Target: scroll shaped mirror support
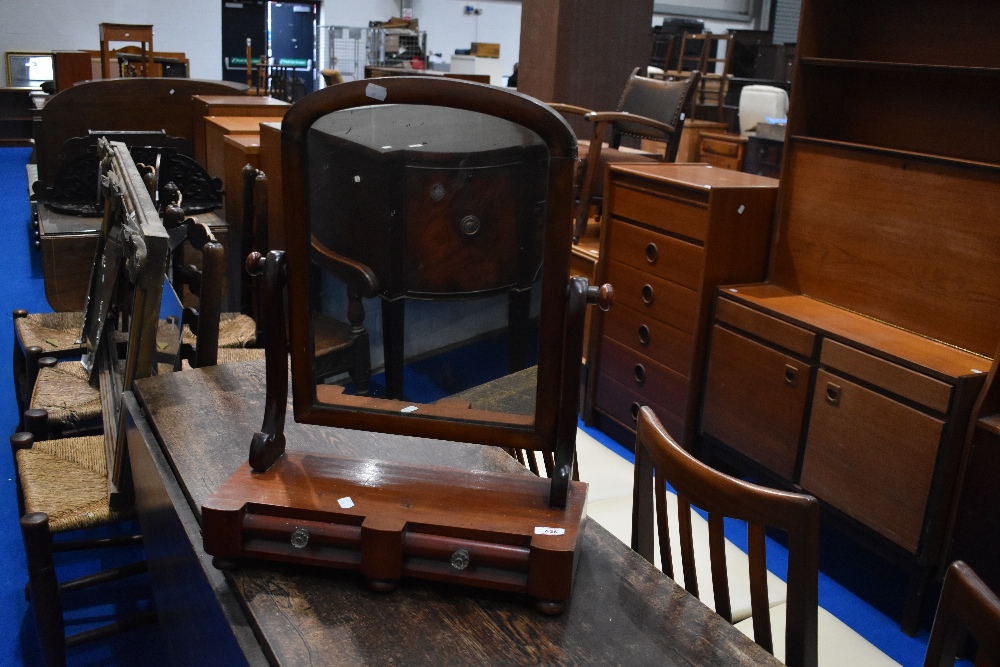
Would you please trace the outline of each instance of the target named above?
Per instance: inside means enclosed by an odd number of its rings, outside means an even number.
[[[587,279],[579,276],[571,278],[567,291],[566,314],[563,335],[563,343],[561,400],[572,400],[573,393],[579,390],[583,338],[580,334],[584,326],[586,308],[588,304],[597,304],[606,312],[614,302],[613,288],[608,283],[601,287],[589,286]],[[563,411],[558,427],[550,496],[550,506],[560,508],[566,507],[568,487],[572,472],[577,426],[575,412]]]
[[[265,413],[261,430],[253,435],[248,462],[255,472],[264,472],[284,453],[285,443],[284,427],[288,389],[288,359],[286,349],[286,316],[283,296],[286,284],[284,251],[270,251],[266,257],[256,252],[249,254],[246,264],[247,271],[252,275],[261,277],[265,296],[264,303],[266,358],[266,386]]]

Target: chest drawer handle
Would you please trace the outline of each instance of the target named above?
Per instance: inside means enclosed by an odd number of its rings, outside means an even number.
[[[639,326],[638,330],[638,334],[639,342],[644,346],[648,346],[650,342],[650,331],[647,325],[644,324]]]
[[[841,393],[841,386],[832,383],[828,383],[826,390],[826,401],[833,406],[838,406],[840,401]]]
[[[642,364],[637,364],[634,368],[634,377],[638,385],[642,385],[646,380],[646,373],[645,369]]]
[[[630,412],[633,420],[636,421],[638,420],[639,411],[641,406],[638,402],[633,402],[630,407]]]
[[[654,264],[658,259],[658,249],[655,243],[649,243],[646,248],[645,252],[646,258],[649,264]]]
[[[642,287],[641,293],[641,297],[643,301],[646,305],[652,305],[654,301],[654,291],[652,285],[647,284]]]
[[[786,384],[793,387],[797,385],[798,377],[798,369],[791,365],[786,365],[785,367],[784,376]]]

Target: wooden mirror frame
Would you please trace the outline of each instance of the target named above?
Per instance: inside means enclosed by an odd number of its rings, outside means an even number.
[[[288,304],[294,414],[296,422],[540,451],[556,451],[560,414],[565,408],[564,401],[576,401],[576,396],[562,398],[564,321],[566,317],[572,228],[572,182],[577,153],[576,137],[566,121],[549,107],[523,94],[483,84],[426,77],[393,77],[346,83],[326,88],[302,99],[290,108],[282,123],[281,136],[286,232]],[[548,147],[549,155],[538,365],[534,418],[532,425],[472,422],[444,417],[362,410],[318,402],[313,374],[313,349],[310,300],[310,236],[308,191],[306,187],[308,134],[314,123],[328,114],[347,109],[387,104],[440,106],[481,113],[506,120],[535,132]]]

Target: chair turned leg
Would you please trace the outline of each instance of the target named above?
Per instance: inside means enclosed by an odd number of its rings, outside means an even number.
[[[29,582],[33,611],[46,665],[50,666],[65,665],[65,655],[66,645],[62,606],[52,556],[52,540],[48,525],[48,516],[43,513],[31,513],[21,518],[20,522],[27,560]]]
[[[25,432],[17,432],[10,437],[10,442],[15,473],[14,475],[16,495],[18,506],[18,515],[23,516],[25,510],[24,505],[23,493],[20,481],[20,477],[17,473],[17,452],[26,449],[30,449],[34,442],[34,438],[31,433]]]
[[[47,410],[39,408],[27,409],[23,414],[24,430],[31,434],[35,441],[39,441],[48,440],[50,435],[48,414]]]

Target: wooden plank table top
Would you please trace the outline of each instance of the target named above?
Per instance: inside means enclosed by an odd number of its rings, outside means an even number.
[[[176,373],[137,382],[134,399],[127,394],[130,415],[129,442],[139,507],[160,617],[171,651],[181,651],[168,630],[174,611],[162,602],[170,597],[165,587],[182,587],[178,577],[159,579],[159,540],[148,510],[162,513],[164,502],[152,502],[148,487],[153,467],[177,486],[168,494],[175,509],[193,516],[186,530],[203,570],[204,586],[211,589],[247,662],[295,665],[589,664],[600,665],[774,665],[781,664],[593,521],[586,524],[573,597],[565,614],[552,617],[538,614],[526,599],[497,593],[405,579],[393,593],[381,594],[368,590],[358,574],[268,564],[246,565],[222,579],[201,550],[199,522],[201,504],[246,458],[251,437],[262,421],[265,382],[263,362],[249,362]],[[335,452],[349,457],[442,465],[464,469],[513,472],[524,470],[502,450],[472,445],[296,424],[289,408],[286,436],[291,450]],[[206,644],[220,645],[225,635],[195,627]],[[177,561],[180,546],[175,540],[166,544],[169,560]],[[191,605],[197,596],[184,593],[183,605]],[[192,617],[188,606],[175,617]]]

